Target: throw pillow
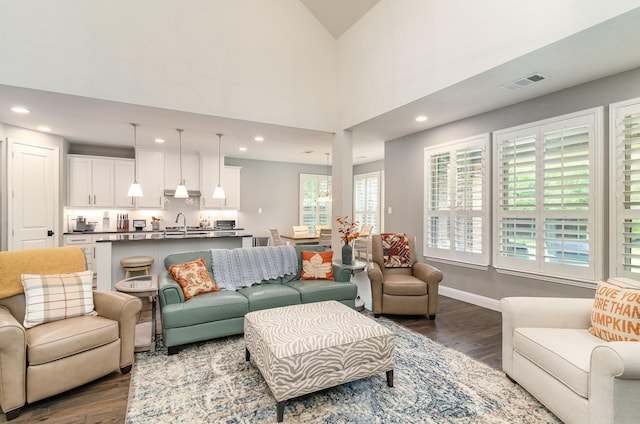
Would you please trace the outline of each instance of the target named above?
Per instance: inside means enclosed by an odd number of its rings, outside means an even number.
[[[186,300],[203,293],[219,291],[218,287],[207,270],[206,260],[199,258],[193,261],[181,264],[175,264],[170,266],[168,271],[173,278],[181,287]]]
[[[411,258],[411,250],[410,252],[408,237],[402,233],[382,233],[381,237],[383,252],[383,258],[385,267],[389,268],[406,267],[412,267]]]
[[[24,328],[30,328],[48,322],[85,315],[98,315],[94,310],[92,287],[93,271],[87,271],[63,274],[38,275],[34,274],[22,274],[21,279],[25,296],[25,309]]]
[[[636,287],[626,287],[607,281],[598,281],[591,317],[590,333],[606,341],[640,341],[640,289]]]
[[[301,251],[302,261],[302,267],[301,280],[309,280],[316,279],[333,280],[332,262],[333,252],[329,251],[316,252],[314,251]]]

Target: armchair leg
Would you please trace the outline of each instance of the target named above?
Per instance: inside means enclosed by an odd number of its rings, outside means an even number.
[[[132,367],[132,364],[129,365],[121,368],[120,369],[122,375],[127,374],[131,371]]]
[[[21,408],[16,408],[18,409],[15,409],[6,413],[6,420],[8,421],[12,420],[16,418],[20,415],[21,411]]]
[[[430,316],[429,314],[429,319],[431,320],[435,320],[436,316],[435,314],[431,314]]]

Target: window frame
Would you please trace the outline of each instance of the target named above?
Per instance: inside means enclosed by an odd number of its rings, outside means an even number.
[[[377,224],[373,226],[372,233],[381,233],[381,219],[382,203],[381,205],[382,197],[381,193],[382,183],[382,171],[373,171],[354,175],[353,180],[353,216],[355,220],[359,222],[360,226],[365,225],[369,225],[367,219],[365,223],[358,219],[358,215],[375,215],[375,221]],[[359,180],[365,180],[365,185],[367,185],[366,181],[371,178],[377,178],[377,184],[378,186],[376,195],[377,197],[377,209],[374,211],[364,210],[357,210],[356,208],[358,204],[357,197],[357,185]],[[367,198],[368,190],[365,189],[365,205],[368,205]]]
[[[490,205],[491,195],[491,145],[489,132],[474,136],[425,147],[424,152],[424,185],[423,230],[423,248],[424,256],[430,260],[438,261],[463,266],[485,269],[490,265],[491,251],[491,209]],[[456,163],[457,153],[470,149],[479,149],[482,153],[482,181],[483,193],[480,210],[471,210],[457,207],[456,197],[457,181]],[[435,156],[449,153],[449,166],[447,177],[447,192],[450,204],[449,209],[433,209],[431,205],[433,201],[433,187],[431,183],[431,158]],[[456,240],[455,225],[458,218],[481,217],[482,232],[481,253],[476,253],[456,250]],[[446,235],[450,247],[444,248],[430,246],[430,219],[435,216],[445,217],[448,221],[448,231]]]
[[[493,180],[493,256],[492,263],[497,272],[506,273],[585,287],[594,287],[597,280],[603,277],[604,229],[604,161],[603,106],[589,109],[505,129],[494,132],[492,144],[494,169]],[[565,212],[544,208],[545,186],[544,134],[585,125],[589,127],[588,149],[589,207],[587,212],[578,212],[574,209],[569,209]],[[534,174],[535,178],[535,208],[531,210],[516,210],[506,211],[501,206],[501,177],[500,168],[502,161],[500,143],[509,139],[535,136]],[[545,261],[545,229],[544,225],[545,219],[558,220],[586,219],[589,250],[589,261],[586,267],[555,263],[551,260]],[[535,243],[535,260],[526,260],[522,258],[500,256],[501,218],[520,219],[534,219]]]
[[[610,277],[616,277],[640,279],[640,272],[627,271],[622,261],[625,255],[625,231],[624,220],[629,219],[638,219],[640,215],[640,210],[631,208],[627,209],[624,206],[624,159],[623,155],[627,150],[620,146],[625,138],[621,138],[621,121],[626,114],[640,114],[640,97],[609,104],[609,179],[610,183],[609,190],[609,271]]]
[[[310,233],[315,233],[315,225],[327,225],[332,226],[332,202],[318,202],[317,200],[322,189],[328,180],[328,192],[332,194],[332,177],[328,175],[317,174],[299,173],[299,225],[307,225]],[[305,191],[304,189],[305,181],[316,181],[315,206],[315,211],[311,213],[315,214],[315,223],[311,224],[306,224],[304,221],[304,216],[312,212],[305,212]],[[325,212],[320,212],[320,204],[325,203],[329,206]],[[325,215],[328,222],[322,222],[320,218],[321,215]]]

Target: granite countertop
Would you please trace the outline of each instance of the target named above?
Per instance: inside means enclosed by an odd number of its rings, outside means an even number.
[[[221,238],[252,237],[252,234],[238,231],[195,231],[189,232],[185,236],[183,232],[155,232],[147,232],[139,231],[135,232],[111,234],[106,233],[104,237],[97,239],[96,242],[118,242],[141,241],[149,240],[160,241],[183,240]]]

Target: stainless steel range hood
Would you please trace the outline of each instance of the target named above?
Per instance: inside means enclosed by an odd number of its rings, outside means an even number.
[[[202,195],[201,194],[200,190],[188,190],[188,194],[189,198],[194,197],[199,197]],[[164,194],[164,196],[169,197],[173,197],[175,193],[175,190],[165,189]]]

